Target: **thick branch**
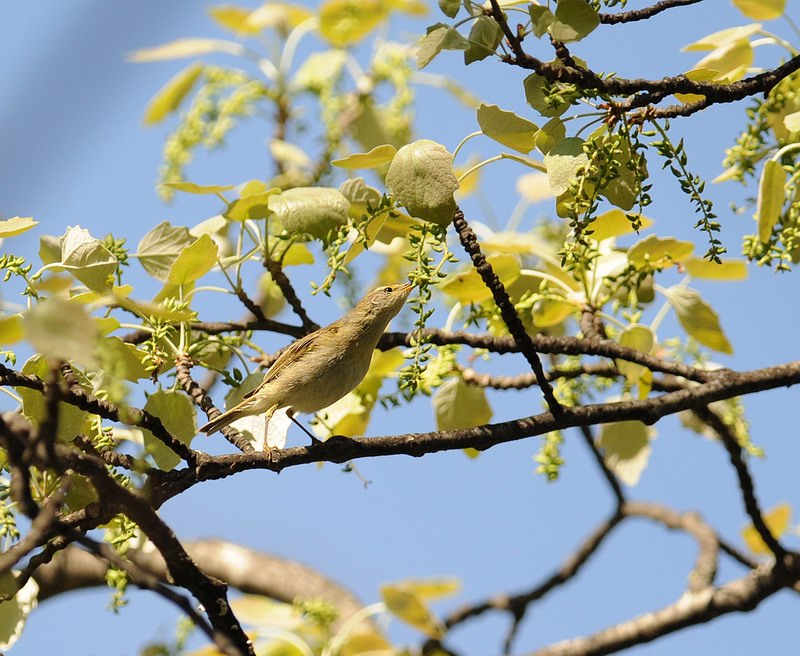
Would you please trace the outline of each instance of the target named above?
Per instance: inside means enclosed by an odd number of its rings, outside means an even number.
[[[662,12],[672,8],[686,6],[696,4],[703,0],[662,0],[649,7],[614,14],[604,13],[599,13],[600,22],[604,24],[617,24],[638,21],[648,19]]]

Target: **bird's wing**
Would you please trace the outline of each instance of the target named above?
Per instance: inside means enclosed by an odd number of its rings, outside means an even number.
[[[255,394],[266,385],[276,379],[280,375],[290,362],[294,362],[304,357],[318,348],[318,336],[319,331],[316,331],[292,343],[279,357],[269,370],[260,384],[255,388],[246,394],[242,399],[247,399]],[[339,331],[333,326],[329,326],[327,330]]]

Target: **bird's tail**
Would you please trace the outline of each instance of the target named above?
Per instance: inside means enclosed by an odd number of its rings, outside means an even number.
[[[235,421],[250,414],[238,405],[221,414],[201,427],[198,431],[210,435],[229,425]]]

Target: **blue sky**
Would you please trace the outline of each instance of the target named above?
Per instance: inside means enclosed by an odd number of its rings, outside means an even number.
[[[612,501],[576,434],[568,433],[564,451],[567,464],[558,483],[550,485],[533,473],[539,438],[497,447],[473,461],[457,453],[358,462],[359,471],[373,483],[368,488],[336,466],[295,468],[280,474],[253,472],[202,485],[166,504],[161,513],[181,538],[220,537],[307,563],[350,587],[367,603],[377,600],[380,583],[410,577],[455,575],[464,582],[458,603],[530,587],[549,574],[612,508]],[[137,65],[124,61],[126,52],[186,36],[224,36],[205,15],[209,3],[184,0],[114,3],[92,0],[4,1],[0,7],[4,36],[0,43],[0,139],[4,161],[0,185],[0,215],[34,216],[40,228],[3,245],[16,253],[35,254],[41,233],[62,234],[67,225],[81,224],[98,237],[110,230],[134,244],[159,221],[190,226],[219,211],[207,198],[180,197],[164,206],[154,191],[163,140],[173,123],[144,129],[141,116],[147,100],[184,62]],[[659,527],[633,521],[615,534],[580,576],[533,610],[516,643],[518,652],[593,631],[672,602],[682,591],[695,554],[694,543]],[[174,609],[150,593],[132,591],[129,606],[116,616],[104,610],[110,593],[99,589],[44,603],[33,615],[13,654],[45,654],[57,635],[61,654],[133,654],[148,639],[172,635]],[[631,497],[668,503],[680,511],[697,510],[733,542],[746,522],[733,473],[720,446],[680,430],[676,419],[661,421],[650,465]],[[719,0],[669,12],[650,24],[603,28],[572,50],[597,68],[630,77],[672,74],[688,69],[698,57],[678,48],[710,32],[748,22],[727,1]],[[745,284],[697,284],[721,316],[736,355],[719,359],[727,366],[748,370],[794,358],[798,312],[794,277],[755,269]],[[795,641],[796,600],[784,592],[746,616],[727,617],[636,650],[646,656],[705,652],[710,645],[726,654],[781,653]],[[766,449],[767,459],[752,464],[759,496],[765,508],[786,500],[797,506],[796,439],[790,424],[792,391],[778,391],[747,400],[754,440]],[[199,157],[189,170],[190,178],[202,183],[240,182],[263,174],[269,126],[252,120],[233,136],[224,153]],[[675,121],[676,132],[685,136],[692,169],[709,179],[720,173],[723,151],[737,134],[745,106],[740,104],[713,108],[690,120]],[[465,69],[458,53],[444,53],[429,70],[452,75],[485,101],[526,114],[520,71],[488,60]],[[438,90],[420,90],[417,137],[433,138],[451,148],[477,127],[473,116]],[[670,178],[658,175],[650,214],[661,234],[692,237],[693,209]],[[450,643],[465,653],[497,653],[507,620],[489,616],[454,633]],[[715,201],[730,253],[737,255],[741,234],[751,229],[750,217],[733,217],[727,202],[747,194],[731,184],[709,187],[708,194]],[[433,412],[423,400],[395,417],[378,412],[368,432],[373,435],[434,429]],[[485,174],[487,197],[500,222],[514,208],[514,178],[525,171],[504,163]],[[538,394],[529,391],[491,396],[496,421],[520,416],[539,406]],[[298,272],[298,289],[318,321],[336,317],[335,303],[310,297],[307,272]],[[395,34],[414,35],[442,17],[434,11],[426,20],[395,22]],[[512,357],[501,361],[508,372],[525,371],[524,360]],[[481,204],[465,205],[469,219],[487,220]],[[398,641],[416,641],[414,632],[393,624]],[[553,209],[542,204],[526,216],[527,225]],[[741,575],[741,570],[724,562],[719,580]],[[271,351],[286,340],[264,335],[261,345]],[[497,152],[489,142],[478,144],[484,157]],[[674,322],[666,322],[660,335],[678,334]],[[768,65],[778,54],[766,51],[758,55]],[[446,318],[442,312],[432,319],[440,327]],[[769,26],[788,36],[785,24]],[[532,44],[535,53],[544,54],[544,44]],[[223,319],[210,308],[204,318]],[[230,305],[231,319],[242,311]]]

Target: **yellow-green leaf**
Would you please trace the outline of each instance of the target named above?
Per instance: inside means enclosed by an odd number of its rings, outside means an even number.
[[[502,31],[497,22],[488,16],[480,15],[473,23],[467,38],[468,44],[464,53],[464,61],[466,65],[482,60],[494,54],[502,39]]]
[[[459,184],[453,170],[453,157],[442,145],[430,140],[424,139],[406,145],[399,149],[392,161],[386,176],[386,183],[391,189],[398,203],[404,206],[412,216],[431,222],[443,227],[448,225],[452,220],[456,205],[453,195]]]
[[[261,30],[260,26],[252,24],[248,20],[251,14],[250,9],[233,5],[220,5],[209,8],[208,12],[214,21],[222,27],[238,34],[255,35]]]
[[[771,20],[779,17],[785,12],[786,0],[733,0],[733,4],[747,17],[756,20]]]
[[[689,44],[681,49],[683,51],[695,51],[712,50],[742,40],[746,40],[761,30],[762,25],[757,23],[737,27],[724,29],[705,36],[698,40]]]
[[[172,284],[183,285],[197,280],[210,271],[217,262],[218,248],[216,243],[205,233],[193,243],[185,247],[172,265],[168,277],[168,282]]]
[[[655,334],[651,328],[647,326],[638,324],[634,324],[625,329],[619,336],[619,341],[620,345],[637,350],[645,354],[651,354],[657,340]],[[647,370],[644,366],[631,362],[619,359],[615,361],[619,373],[625,377],[629,384],[637,384],[643,373]]]
[[[231,202],[223,215],[226,219],[239,222],[266,218],[270,213],[270,198],[275,194],[280,193],[281,189],[277,187],[268,188],[262,180],[251,180],[243,185],[239,198]]]
[[[132,344],[124,343],[120,338],[111,336],[101,340],[98,345],[98,354],[100,358],[103,371],[115,377],[133,382],[149,377],[149,372],[145,369],[144,360],[146,353],[138,349]]]
[[[634,232],[633,224],[628,218],[625,212],[617,208],[613,208],[595,218],[591,223],[589,227],[591,234],[587,236],[594,241],[601,241],[620,236]],[[641,228],[646,228],[653,224],[653,220],[643,216],[639,216],[638,219],[641,224]]]
[[[534,304],[532,314],[532,319],[535,326],[539,328],[546,328],[555,326],[563,322],[576,308],[575,302],[562,301],[551,298],[539,300]]]
[[[100,241],[91,236],[89,232],[79,226],[70,226],[60,240],[62,264],[74,277],[93,291],[104,293],[110,289],[113,281],[112,276],[118,266],[118,260],[104,247]]]
[[[305,151],[297,145],[280,139],[272,139],[269,144],[269,149],[273,159],[286,169],[287,171],[308,169],[312,167],[313,163],[311,159]]]
[[[33,578],[29,578],[22,588],[18,589],[16,578],[12,572],[4,572],[0,577],[0,594],[12,597],[7,601],[0,603],[0,649],[4,651],[8,650],[16,643],[24,628],[28,615],[37,605],[37,598],[39,590],[39,586]]]
[[[571,137],[562,140],[553,146],[544,158],[544,163],[546,167],[552,195],[557,197],[566,192],[579,171],[588,164],[588,158],[583,149],[583,140],[576,137]]]
[[[460,581],[456,578],[452,577],[440,577],[438,578],[416,579],[406,579],[399,583],[405,588],[416,593],[422,597],[429,600],[437,600],[451,596],[459,592],[461,585]]]
[[[380,591],[384,602],[390,612],[400,619],[421,631],[430,638],[439,639],[444,636],[444,627],[428,607],[423,597],[412,589],[407,588],[401,584],[395,585],[382,585]]]
[[[784,201],[786,174],[780,162],[769,158],[764,165],[759,185],[757,208],[758,235],[761,242],[766,242],[770,239],[773,229],[781,216]]]
[[[676,262],[685,260],[693,252],[694,246],[691,242],[679,240],[673,237],[659,237],[655,235],[650,235],[634,243],[627,251],[628,261],[636,267],[643,267],[647,265],[655,267],[667,267]]]
[[[517,180],[516,187],[517,193],[531,203],[535,203],[552,198],[549,181],[547,174],[539,172],[534,172],[521,175]]]
[[[682,263],[687,273],[696,278],[725,281],[743,280],[747,278],[748,272],[746,262],[742,260],[727,259],[723,260],[719,263],[700,258],[692,257],[686,260]]]
[[[557,116],[550,119],[537,133],[535,139],[536,147],[544,156],[550,152],[554,145],[566,138],[566,127],[564,122]]]
[[[153,125],[160,122],[167,116],[178,108],[183,100],[189,93],[203,70],[203,63],[197,62],[187,67],[170,79],[165,86],[160,89],[147,105],[143,120],[146,125]]]
[[[140,63],[199,56],[215,52],[221,52],[241,57],[246,51],[243,45],[232,41],[206,38],[183,38],[161,45],[134,51],[127,56],[128,61]]]
[[[630,486],[637,485],[643,471],[647,465],[651,449],[650,444],[650,429],[643,423],[639,421],[626,421],[604,424],[601,428],[598,442],[604,453],[604,458],[607,465],[623,482]]]
[[[97,343],[98,333],[97,327],[81,305],[55,296],[33,306],[23,315],[23,325],[26,336],[38,353],[55,360],[73,360],[82,365],[89,367],[95,367],[97,363],[94,352]]]
[[[151,414],[159,418],[166,429],[172,436],[185,444],[189,445],[196,432],[196,415],[193,404],[187,395],[181,391],[174,391],[160,390],[148,396],[144,409]],[[148,430],[142,429],[146,452],[152,456],[157,466],[162,470],[169,471],[180,463],[181,458]]]
[[[190,182],[180,181],[182,182],[169,182],[163,183],[163,186],[182,192],[201,195],[206,194],[217,194],[234,188],[234,185],[200,185]]]
[[[800,111],[796,111],[783,116],[783,123],[786,129],[790,132],[800,132]]]
[[[486,398],[485,390],[481,387],[467,384],[460,376],[449,379],[442,384],[433,397],[432,402],[435,413],[438,430],[443,431],[472,427],[488,423],[493,414]]]
[[[254,29],[274,28],[285,34],[314,15],[307,8],[287,3],[270,1],[250,12],[245,21],[246,25]]]
[[[468,270],[448,276],[438,285],[441,291],[455,298],[463,304],[477,303],[491,298],[492,294],[475,269],[471,266]],[[501,253],[487,257],[487,261],[491,264],[493,270],[498,276],[503,284],[507,286],[514,282],[520,275],[520,267],[519,260],[514,255]]]
[[[721,327],[718,316],[714,310],[705,302],[696,290],[679,285],[667,288],[664,293],[677,315],[679,320],[685,331],[703,345],[722,353],[731,354],[733,350]]]
[[[790,523],[792,511],[792,506],[788,503],[783,503],[775,506],[763,514],[765,523],[774,537],[778,540],[788,530]],[[753,553],[761,555],[772,555],[771,551],[764,542],[759,534],[753,525],[751,523],[742,530],[742,537],[746,545]]]
[[[599,24],[599,14],[586,0],[559,0],[554,15],[554,20],[549,27],[550,33],[555,40],[567,43],[581,40],[595,29]]]
[[[336,47],[345,47],[359,42],[381,22],[388,14],[388,5],[382,0],[325,0],[319,9],[320,31],[323,37]]]
[[[506,146],[524,154],[528,153],[536,147],[536,137],[539,127],[535,124],[509,111],[505,111],[495,105],[487,105],[482,103],[477,109],[477,121],[483,133],[488,137]]]
[[[0,345],[8,345],[13,344],[21,340],[25,335],[23,325],[22,316],[20,314],[0,317]]]
[[[389,163],[394,157],[397,151],[395,147],[389,144],[385,144],[372,148],[369,152],[352,154],[347,157],[334,160],[330,163],[340,168],[351,169],[367,169],[374,168]]]
[[[336,230],[347,223],[350,204],[346,197],[337,189],[322,187],[296,187],[278,194],[272,195],[269,199],[269,208],[275,214],[287,231],[293,234],[309,234],[324,240],[331,230]]]
[[[182,226],[174,227],[168,222],[164,221],[145,234],[138,246],[137,251],[133,256],[138,258],[142,266],[147,273],[161,282],[167,282],[172,265],[184,248],[195,240],[187,228]]]
[[[29,230],[39,223],[30,217],[13,217],[10,219],[0,221],[0,238],[5,238],[21,234]]]

